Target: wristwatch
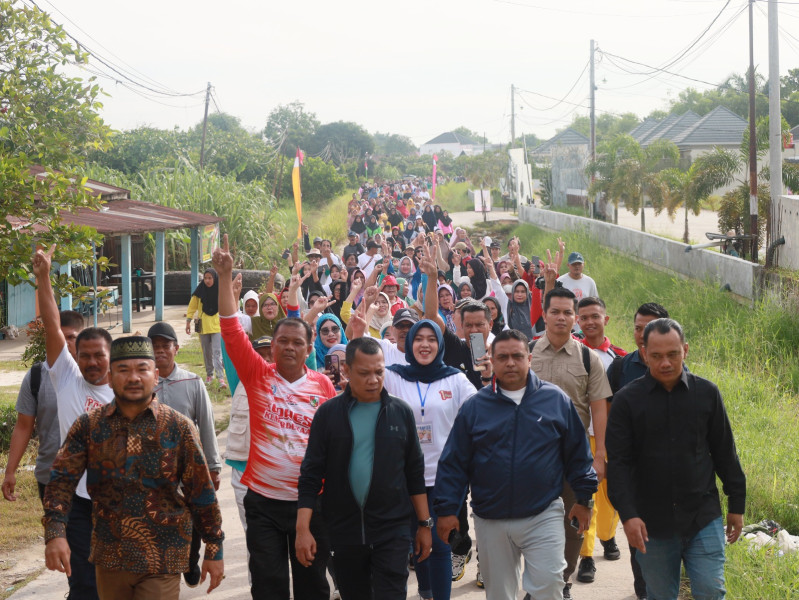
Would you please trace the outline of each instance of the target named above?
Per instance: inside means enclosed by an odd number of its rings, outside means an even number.
[[[418,526],[421,527],[426,527],[430,529],[434,528],[434,521],[432,517],[427,518],[429,519],[423,520],[419,520],[418,522]]]
[[[577,504],[585,507],[591,509],[593,509],[594,505],[594,501],[592,497],[588,499],[576,499],[575,502]]]

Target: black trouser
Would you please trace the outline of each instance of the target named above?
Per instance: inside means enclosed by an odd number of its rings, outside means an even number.
[[[408,562],[408,546],[411,540],[407,537],[388,540],[380,544],[373,545],[335,546],[333,555],[339,590],[342,600],[405,600],[407,596]]]
[[[248,489],[244,499],[247,528],[246,535],[247,547],[250,554],[249,565],[252,580],[251,585],[252,598],[259,600],[265,598],[280,600],[290,600],[289,561],[291,565],[294,598],[305,600],[328,600],[330,592],[325,572],[329,556],[329,543],[323,527],[318,502],[310,523],[310,530],[317,543],[316,557],[310,567],[303,567],[296,558],[295,548],[297,509],[297,502],[268,499]]]
[[[646,584],[639,564],[636,559],[637,548],[630,546],[630,561],[634,578],[634,589],[636,596],[641,597],[646,596]]]
[[[192,538],[190,546],[189,563],[189,568],[187,573],[191,573],[193,566],[199,566],[201,539],[201,534],[194,526],[192,529]]]
[[[95,566],[88,560],[91,548],[92,526],[92,501],[73,494],[71,510],[69,514],[66,529],[66,539],[71,552],[70,557],[71,576],[68,577],[70,591],[67,600],[99,600],[96,585]]]
[[[472,547],[472,540],[469,535],[468,506],[467,497],[465,497],[458,515],[459,523],[459,531],[463,537],[461,543],[454,547],[451,548],[452,553],[461,556],[466,556]],[[432,534],[436,535],[435,530]]]

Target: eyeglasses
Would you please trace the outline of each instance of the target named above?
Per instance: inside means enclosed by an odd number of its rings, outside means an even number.
[[[333,327],[326,328],[322,328],[320,329],[320,333],[321,335],[325,335],[336,334],[340,332],[340,327],[336,326],[331,326]]]
[[[277,304],[272,302],[265,302],[263,306],[265,308],[273,308],[277,307]]]

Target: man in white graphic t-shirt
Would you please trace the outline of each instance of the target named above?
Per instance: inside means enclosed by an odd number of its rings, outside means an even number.
[[[110,402],[114,395],[109,383],[109,363],[111,336],[106,330],[98,328],[88,328],[81,331],[76,340],[76,360],[71,355],[60,327],[60,318],[50,279],[50,271],[55,245],[47,252],[38,249],[32,258],[33,272],[37,281],[38,302],[45,333],[47,359],[45,365],[56,392],[60,433],[62,443],[75,420],[82,414]],[[68,544],[71,552],[68,575],[70,600],[97,599],[95,568],[89,561],[92,526],[91,516],[92,504],[86,489],[85,473],[75,491],[66,532]]]
[[[599,297],[595,281],[590,277],[583,273],[584,265],[584,259],[580,252],[572,252],[568,258],[568,264],[569,272],[556,280],[561,283],[563,287],[573,292],[578,302],[585,297]]]

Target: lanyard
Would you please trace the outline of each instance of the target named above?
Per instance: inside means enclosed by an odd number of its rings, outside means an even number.
[[[431,386],[431,383],[429,384],[425,393],[424,397],[422,396],[420,387],[418,381],[416,382],[417,390],[421,406],[421,416],[424,420],[425,412],[425,406],[426,398]]]

